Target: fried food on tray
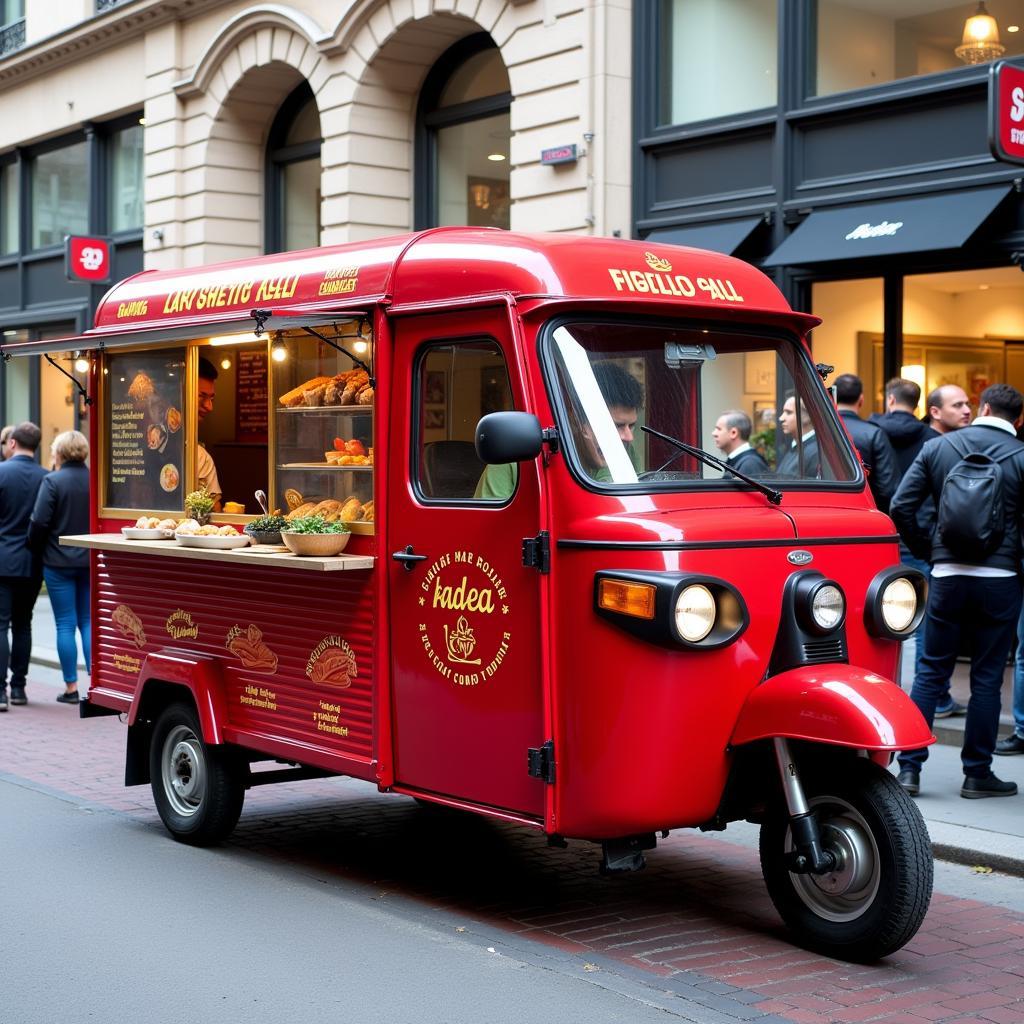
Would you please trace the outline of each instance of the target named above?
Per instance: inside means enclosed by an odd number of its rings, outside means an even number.
[[[315,389],[322,386],[323,387],[332,382],[333,378],[325,376],[319,376],[305,382],[283,395],[279,399],[279,403],[288,408],[302,405],[304,392]]]

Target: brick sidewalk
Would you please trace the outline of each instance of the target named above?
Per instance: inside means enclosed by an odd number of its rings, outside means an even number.
[[[248,793],[245,812],[230,845],[362,883],[382,901],[392,892],[505,931],[511,941],[534,939],[581,958],[585,969],[647,976],[651,987],[687,997],[707,1008],[707,1021],[778,1019],[810,1024],[873,1021],[895,1024],[946,1021],[1010,1024],[1024,1022],[1024,915],[986,904],[937,893],[923,928],[908,947],[876,966],[852,966],[792,947],[765,892],[755,851],[720,839],[687,831],[675,833],[648,857],[647,871],[610,879],[597,875],[598,848],[574,841],[567,850],[549,849],[541,835],[467,814],[424,809],[407,799],[379,794],[365,783],[333,779],[258,788]],[[75,709],[51,703],[51,691],[40,686],[38,700],[0,717],[0,771],[160,827],[148,788],[123,789],[124,727],[114,718],[80,721]]]

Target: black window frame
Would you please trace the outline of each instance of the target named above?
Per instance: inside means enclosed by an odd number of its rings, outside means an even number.
[[[315,94],[307,81],[303,80],[285,99],[276,113],[269,130],[265,154],[264,193],[264,252],[269,253],[285,251],[284,184],[286,166],[315,158],[320,160],[322,173],[322,136],[316,140],[288,145],[284,142],[298,114],[309,102],[313,102],[319,112]]]
[[[445,86],[470,58],[488,50],[501,51],[488,32],[478,32],[458,40],[441,55],[428,73],[421,88],[417,104],[414,149],[414,205],[413,212],[414,230],[422,230],[437,226],[438,208],[437,135],[441,129],[511,112],[512,91],[442,107],[438,105]]]

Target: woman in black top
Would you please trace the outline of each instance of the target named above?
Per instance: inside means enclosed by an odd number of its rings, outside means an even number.
[[[88,533],[90,521],[89,472],[85,464],[89,451],[87,439],[79,431],[68,431],[57,435],[51,447],[56,471],[45,477],[40,486],[30,525],[29,545],[42,559],[44,576],[56,623],[57,646],[66,692],[56,698],[61,703],[78,704],[76,627],[80,635],[87,670],[91,670],[89,569],[88,550],[80,548],[60,547],[59,538],[63,535]]]

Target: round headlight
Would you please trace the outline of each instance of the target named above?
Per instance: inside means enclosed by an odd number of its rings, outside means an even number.
[[[881,611],[886,627],[896,633],[904,632],[912,622],[916,614],[918,601],[916,590],[909,580],[903,577],[898,577],[887,584],[881,595]]]
[[[678,632],[683,639],[691,643],[696,643],[704,639],[711,631],[714,626],[717,612],[715,598],[708,588],[698,583],[685,588],[678,596],[675,607],[675,625]]]
[[[837,627],[842,620],[845,610],[845,603],[842,592],[833,583],[822,586],[814,593],[811,603],[811,615],[816,625],[823,630],[831,630]]]

